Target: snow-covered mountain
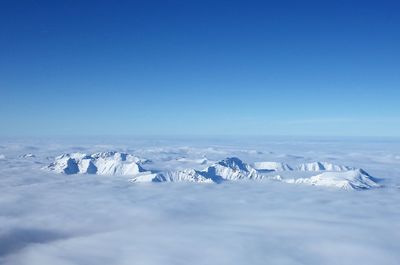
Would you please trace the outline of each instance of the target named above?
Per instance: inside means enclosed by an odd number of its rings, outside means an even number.
[[[187,163],[193,163],[202,165],[206,165],[208,163],[208,159],[205,157],[198,159],[190,159],[184,157],[176,159],[178,162]]]
[[[375,179],[362,169],[354,169],[350,167],[337,165],[325,162],[317,162],[302,164],[294,168],[284,163],[274,162],[260,162],[254,163],[255,168],[236,157],[229,157],[219,161],[209,166],[202,170],[198,170],[190,168],[182,170],[172,170],[157,172],[146,171],[141,165],[147,161],[130,154],[117,152],[104,152],[90,155],[79,153],[64,154],[55,158],[55,161],[46,168],[57,173],[72,174],[122,175],[132,176],[131,182],[185,182],[208,183],[220,183],[226,181],[253,180],[259,180],[268,179],[287,183],[304,184],[320,186],[334,187],[344,189],[368,189],[380,186]],[[290,175],[295,177],[285,178],[278,175],[274,176],[267,174],[262,174],[261,171],[290,171]],[[295,178],[296,171],[300,172],[304,171],[317,172],[322,171],[322,173],[311,177]]]
[[[205,173],[216,182],[219,182],[225,180],[237,180],[250,179],[248,180],[255,179],[261,179],[265,178],[261,175],[259,175],[255,169],[238,158],[236,157],[229,157],[214,164],[206,168]]]
[[[259,171],[289,171],[293,170],[292,167],[287,164],[279,162],[264,161],[262,162],[255,162],[254,164],[254,168]]]
[[[159,174],[152,180],[155,182],[189,182],[208,183],[213,183],[214,181],[213,179],[208,176],[205,172],[192,169],[186,169],[184,170],[174,171],[170,171],[160,174]]]
[[[375,178],[371,177],[368,173],[361,169],[357,169],[353,170],[338,172],[324,172],[315,176],[307,178],[290,179],[282,180],[287,183],[312,185],[319,186],[333,187],[348,190],[357,190],[374,188],[380,186]]]
[[[354,168],[346,166],[333,164],[328,162],[322,162],[318,161],[314,162],[300,164],[295,167],[293,167],[287,164],[278,162],[262,161],[264,162],[256,162],[253,164],[255,169],[259,171],[290,171],[294,170],[299,171],[346,171],[354,169]]]
[[[219,183],[225,181],[250,180],[263,179],[267,177],[258,174],[256,170],[236,157],[231,157],[220,161],[202,170],[189,169],[174,171],[170,171],[154,174],[152,176],[147,176],[139,175],[131,180],[135,182],[146,182],[150,181],[157,182],[188,182],[211,183]]]
[[[58,173],[71,174],[87,174],[110,175],[135,175],[141,172],[146,172],[140,165],[142,160],[139,158],[129,154],[117,152],[103,152],[101,153],[97,153],[90,155],[79,153],[64,154],[56,157],[54,162],[50,164],[47,168]]]
[[[353,170],[354,168],[346,166],[333,164],[328,162],[321,162],[317,161],[319,162],[314,162],[301,164],[296,167],[296,170],[303,171],[346,171]]]
[[[322,162],[318,161],[314,162],[300,164],[295,167],[293,167],[285,163],[277,162],[264,161],[262,162],[255,162],[254,164],[254,168],[259,171],[293,171],[291,170],[300,171],[344,171],[353,170],[354,168],[346,166],[334,164],[327,162]]]

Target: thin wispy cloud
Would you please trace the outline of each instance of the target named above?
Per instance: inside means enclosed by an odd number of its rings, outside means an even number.
[[[360,121],[358,119],[350,118],[310,118],[308,119],[301,119],[287,120],[283,120],[282,123],[287,124],[294,124],[292,125],[299,124],[305,124],[305,125],[309,124],[313,124],[340,123],[348,123]]]
[[[282,120],[281,122],[282,124],[295,125],[308,125],[329,124],[337,124],[358,123],[396,123],[400,122],[400,119],[395,117],[388,117],[378,118],[376,117],[368,119],[369,118],[353,118],[341,117],[338,117],[334,118],[308,118],[302,119]]]

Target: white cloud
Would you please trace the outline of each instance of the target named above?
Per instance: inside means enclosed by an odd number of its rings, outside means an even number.
[[[165,158],[185,157],[194,158],[203,153],[213,159],[223,158],[227,153],[241,156],[249,162],[261,159],[294,159],[290,154],[297,154],[306,159],[320,159],[328,157],[332,160],[366,168],[375,175],[384,175],[388,180],[386,188],[362,192],[344,192],[314,187],[295,186],[279,183],[229,183],[221,185],[201,185],[180,183],[154,184],[131,184],[123,177],[53,174],[40,170],[42,163],[48,163],[47,157],[65,152],[73,146],[77,147],[77,143],[66,143],[55,145],[38,144],[28,141],[29,145],[38,147],[35,151],[36,158],[23,160],[16,158],[21,154],[26,153],[28,149],[3,146],[2,151],[6,157],[0,164],[0,263],[8,265],[87,264],[188,264],[209,264],[210,260],[217,264],[265,264],[266,259],[270,264],[354,264],[354,260],[365,265],[375,265],[378,261],[384,265],[398,264],[400,236],[395,229],[400,219],[398,204],[400,193],[394,187],[398,182],[399,169],[396,169],[398,145],[393,144],[389,150],[386,145],[371,145],[367,143],[363,146],[338,143],[334,146],[303,142],[302,144],[282,141],[248,142],[241,140],[234,145],[221,142],[217,145],[186,143],[184,150],[175,144],[165,143],[152,153],[155,165],[167,168],[171,166]],[[116,144],[114,148],[143,150],[136,155],[148,155],[145,146],[127,141],[126,144]],[[91,149],[92,143],[81,146],[92,151],[104,151]],[[256,149],[263,152],[244,152]],[[213,152],[224,149],[224,153]]]

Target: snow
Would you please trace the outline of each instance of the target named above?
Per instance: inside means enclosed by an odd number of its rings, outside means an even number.
[[[55,161],[45,168],[59,173],[70,174],[78,174],[119,175],[128,175],[137,176],[131,179],[132,182],[186,182],[209,183],[220,183],[224,181],[253,180],[268,180],[282,181],[286,183],[307,184],[318,186],[322,186],[339,188],[347,190],[366,189],[380,187],[370,175],[361,169],[356,170],[346,166],[340,166],[325,162],[318,162],[302,164],[295,168],[297,171],[333,171],[306,178],[290,179],[285,179],[279,175],[273,176],[263,175],[262,171],[294,171],[288,164],[275,162],[256,162],[254,168],[237,157],[229,157],[219,161],[208,167],[202,170],[197,170],[192,168],[188,168],[183,170],[171,170],[155,174],[149,171],[144,174],[145,170],[138,164],[141,160],[131,154],[115,152],[105,152],[89,155],[80,153],[64,154],[55,158]],[[189,159],[177,159],[182,162],[193,161]]]
[[[0,265],[98,264],[188,264],[201,265],[210,263],[235,265],[244,264],[296,264],[352,265],[356,262],[365,265],[398,265],[400,258],[400,177],[399,159],[400,140],[366,140],[266,139],[217,139],[197,140],[113,138],[89,139],[0,139],[0,151],[4,156],[0,163]],[[71,171],[90,171],[90,160],[95,166],[100,159],[115,161],[121,164],[134,162],[146,170],[133,175],[64,174],[53,170],[43,170],[49,163],[63,160],[66,164],[70,158],[78,168],[68,167]],[[312,161],[328,161],[333,164],[350,166],[358,169],[341,170],[305,171],[296,170],[296,166]],[[258,161],[278,161],[292,166],[293,170],[258,173],[252,165]],[[210,171],[218,172],[221,182],[209,182],[212,175],[206,175],[203,182],[190,182]],[[171,182],[154,183],[154,179],[169,176]],[[20,159],[19,155],[34,152],[35,158]],[[132,157],[145,157],[152,160],[144,164]],[[193,162],[205,156],[208,164],[204,165]],[[109,150],[117,150],[111,155],[95,155]],[[285,183],[289,179],[305,181],[297,184]],[[312,180],[316,183],[330,182],[329,186],[313,185]],[[351,183],[358,189],[344,190]],[[253,181],[255,176],[262,176],[263,181]],[[340,187],[332,187],[333,180]]]
[[[218,162],[208,167],[203,170],[187,169],[174,171],[170,171],[162,172],[158,174],[153,174],[154,178],[150,181],[157,182],[186,182],[209,183],[220,183],[223,181],[252,180],[258,179],[262,179],[265,177],[257,174],[256,170],[236,157],[229,157]],[[133,178],[132,181],[139,182],[148,182],[149,178],[141,178]]]
[[[208,160],[208,159],[204,157],[205,158],[197,159],[190,159],[183,157],[182,158],[178,158],[177,161],[182,162],[192,163],[196,163],[202,165],[203,165],[207,164]]]
[[[259,171],[287,171],[292,170],[292,167],[287,164],[279,162],[274,162],[266,161],[264,162],[255,162],[254,164],[254,168]]]
[[[361,169],[353,170],[338,172],[325,172],[318,175],[307,178],[289,179],[283,181],[288,183],[303,184],[319,186],[333,187],[342,189],[347,190],[354,190],[369,189],[373,188],[380,187],[375,178],[371,177],[368,173]]]
[[[330,163],[326,162],[322,162],[316,161],[318,162],[305,163],[301,164],[296,167],[297,170],[304,171],[346,171],[354,169],[354,168],[346,166],[341,165],[337,165]]]
[[[176,171],[169,171],[165,173],[161,174],[159,174],[152,180],[155,182],[187,182],[208,183],[214,183],[213,179],[206,175],[204,172],[192,169],[184,169],[186,170]]]
[[[279,162],[264,161],[262,162],[254,162],[254,168],[259,171],[289,171],[293,170],[306,171],[347,171],[355,169],[349,166],[339,165],[327,162],[323,162],[317,161],[315,162],[303,163],[294,167],[288,164]]]
[[[215,181],[213,182],[220,182],[226,180],[234,181],[248,179],[248,180],[253,179],[261,179],[264,177],[257,174],[257,171],[249,165],[245,163],[237,157],[229,157],[223,160],[222,160],[211,166],[206,169],[207,175]]]
[[[63,154],[55,158],[55,160],[46,168],[57,173],[72,174],[86,174],[109,175],[135,175],[145,171],[140,165],[141,160],[138,158],[129,154],[117,152],[105,152],[88,155],[77,152],[78,153]]]
[[[157,182],[157,178],[159,177],[159,174],[155,173],[147,172],[146,172],[139,174],[135,175],[132,179],[128,180],[131,182]]]

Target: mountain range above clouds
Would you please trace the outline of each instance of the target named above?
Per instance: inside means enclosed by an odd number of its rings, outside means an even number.
[[[235,157],[228,157],[222,160],[216,162],[200,170],[192,168],[188,168],[181,170],[170,170],[162,171],[146,169],[146,165],[152,162],[148,159],[144,159],[134,155],[126,153],[113,151],[90,154],[76,153],[63,154],[55,158],[54,162],[50,163],[45,169],[58,173],[69,175],[76,174],[113,175],[129,176],[131,182],[185,182],[208,183],[221,183],[226,181],[261,180],[279,181],[284,183],[293,184],[299,184],[337,188],[348,190],[354,190],[367,189],[379,187],[378,179],[371,176],[363,169],[357,169],[352,167],[317,161],[293,166],[285,163],[268,161],[256,162],[250,165]],[[285,171],[292,173],[295,176],[289,178],[278,175],[264,174]],[[307,172],[316,173],[308,177],[296,177],[296,172]],[[185,159],[179,159],[185,161]]]

